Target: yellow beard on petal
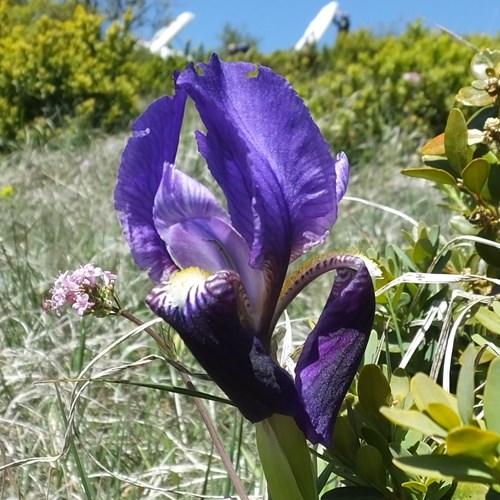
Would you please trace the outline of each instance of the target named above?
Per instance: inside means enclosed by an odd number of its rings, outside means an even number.
[[[170,277],[168,282],[164,285],[168,296],[168,300],[171,305],[181,308],[185,305],[189,290],[194,287],[203,284],[212,274],[210,272],[197,267],[188,267],[177,272]]]

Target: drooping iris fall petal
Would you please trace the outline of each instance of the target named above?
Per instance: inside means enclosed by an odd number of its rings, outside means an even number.
[[[147,298],[147,303],[155,313],[167,321],[180,335],[192,353],[219,386],[237,406],[244,416],[253,422],[259,421],[275,413],[294,415],[300,406],[298,396],[291,376],[274,361],[270,357],[265,347],[248,326],[242,323],[243,305],[240,301],[241,284],[237,275],[233,272],[223,271],[209,277],[200,274],[200,270],[192,268],[175,274],[172,280],[155,288]]]
[[[362,260],[355,257],[345,256],[346,266],[339,269],[332,290],[317,324],[307,338],[296,366],[296,385],[309,420],[302,427],[311,443],[321,443],[328,447],[331,441],[334,421],[363,356],[371,329],[375,311],[375,299],[371,275]]]

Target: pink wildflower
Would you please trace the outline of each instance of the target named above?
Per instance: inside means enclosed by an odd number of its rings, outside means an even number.
[[[101,268],[89,263],[73,271],[67,271],[59,275],[50,291],[52,297],[44,301],[43,306],[45,310],[54,311],[59,315],[62,308],[67,305],[71,305],[77,312],[81,316],[92,312],[96,312],[96,308],[103,309],[112,307],[112,302],[114,283],[117,276],[108,271],[103,271]]]

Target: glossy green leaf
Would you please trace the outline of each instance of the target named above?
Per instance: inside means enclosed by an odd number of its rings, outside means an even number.
[[[476,459],[467,457],[442,455],[428,455],[424,456],[419,456],[405,457],[394,459],[394,464],[410,474],[417,474],[438,479],[446,479],[453,478],[460,481],[478,482],[486,484],[493,484],[495,481],[495,477],[490,468],[482,462]]]
[[[470,189],[473,193],[480,194],[489,177],[490,169],[490,163],[481,157],[473,160],[466,166],[462,172],[462,178],[465,186]]]
[[[387,498],[382,493],[377,490],[373,488],[361,486],[349,486],[345,487],[336,488],[327,492],[321,496],[321,500],[351,500],[355,499],[362,500],[378,500]]]
[[[387,478],[386,466],[384,464],[382,456],[378,450],[374,447],[369,445],[362,445],[358,450],[355,460],[355,469],[357,474],[364,480],[380,489],[385,489]]]
[[[461,419],[464,424],[471,424],[473,419],[474,392],[475,388],[474,380],[476,349],[472,343],[468,345],[462,357],[462,366],[459,373],[457,387],[457,402],[459,414]]]
[[[498,50],[486,49],[476,53],[472,58],[470,65],[471,71],[475,78],[481,79],[485,79],[487,75],[487,68],[495,68],[500,62],[500,51]]]
[[[485,306],[481,306],[478,310],[475,315],[476,320],[491,332],[500,335],[500,315]]]
[[[446,184],[454,186],[458,185],[455,178],[449,173],[444,170],[436,168],[430,167],[419,167],[417,168],[408,168],[401,171],[402,174],[413,177],[421,178],[433,181],[442,184]]]
[[[497,159],[497,162],[492,163],[490,169],[490,174],[488,180],[488,199],[489,199],[496,203],[500,203],[500,165]]]
[[[447,122],[444,135],[444,142],[446,155],[450,164],[454,171],[460,174],[467,163],[467,125],[463,114],[459,109],[455,108],[450,111]]]
[[[469,130],[472,129],[478,129],[483,130],[485,121],[489,118],[497,118],[499,111],[499,106],[495,105],[497,106],[492,106],[484,107],[480,109],[471,115],[467,122]]]
[[[428,407],[429,403],[441,403],[444,405],[449,406],[458,416],[458,408],[456,398],[447,392],[427,375],[423,373],[417,373],[412,379],[410,383],[411,391],[417,408],[422,411],[428,411]]]
[[[486,431],[474,426],[463,426],[463,427],[450,431],[446,439],[447,450],[447,454],[451,456],[458,455],[464,455],[486,461],[495,458],[497,448],[500,442],[500,436],[494,432]]]
[[[271,495],[276,500],[284,499],[297,500],[317,500],[316,484],[309,452],[303,433],[299,429],[293,419],[284,415],[274,414],[269,418],[255,424],[257,444],[259,455]]]
[[[430,402],[427,406],[427,411],[430,417],[440,426],[448,430],[449,430],[461,425],[461,421],[459,416],[456,411],[455,411],[447,405],[439,402]]]
[[[405,400],[408,397],[410,389],[410,382],[409,378],[404,369],[398,367],[394,372],[391,378],[390,383],[391,391],[393,400],[397,401],[400,407],[402,407]]]
[[[380,411],[387,419],[394,423],[403,427],[417,430],[428,436],[436,436],[445,438],[447,434],[446,430],[440,426],[425,414],[416,410],[403,410],[395,408],[381,407]]]
[[[332,447],[334,451],[353,463],[355,458],[356,453],[359,447],[359,441],[350,423],[348,415],[343,415],[336,418],[332,441]]]
[[[487,244],[476,242],[475,247],[480,257],[488,263],[498,268],[500,261],[500,249]],[[482,238],[496,242],[496,231],[492,229],[485,229],[479,232],[478,236]]]
[[[426,493],[428,489],[426,485],[420,482],[414,481],[407,481],[403,483],[400,485],[404,488],[408,489],[414,493],[418,495]]]
[[[500,358],[496,358],[491,363],[487,373],[486,383],[484,391],[484,412],[487,429],[500,435],[500,420],[499,416],[500,402]]]
[[[490,499],[485,495],[487,495],[489,488],[486,484],[475,483],[459,482],[453,494],[453,500],[470,500],[479,499],[477,500]]]
[[[366,443],[376,448],[380,452],[383,459],[386,464],[391,464],[392,460],[392,455],[390,451],[388,442],[382,434],[375,429],[371,427],[363,426],[361,429],[361,434],[362,438],[366,441]]]
[[[493,103],[495,99],[486,92],[487,91],[477,89],[471,86],[467,86],[460,89],[456,96],[457,101],[458,101],[465,105],[470,106],[486,106]]]
[[[435,137],[429,141],[423,146],[421,151],[422,155],[445,156],[444,137],[444,132]]]
[[[391,389],[387,380],[379,366],[372,364],[363,366],[359,373],[358,386],[358,395],[360,403],[367,411],[377,414],[380,407],[391,403]]]

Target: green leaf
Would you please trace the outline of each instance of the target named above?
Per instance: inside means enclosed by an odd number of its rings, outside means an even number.
[[[386,464],[392,464],[392,455],[390,451],[389,445],[387,441],[382,434],[375,429],[371,427],[365,426],[361,426],[361,434],[362,438],[366,441],[366,443],[376,448],[380,452],[383,459]]]
[[[353,430],[347,415],[343,415],[336,418],[332,441],[332,448],[339,454],[349,461],[354,462],[355,456],[359,446],[359,441]]]
[[[428,436],[436,436],[445,438],[447,434],[446,430],[433,421],[433,420],[423,413],[416,410],[403,410],[395,408],[381,407],[380,411],[388,420],[400,426],[417,430]]]
[[[420,475],[438,479],[446,479],[453,478],[459,481],[479,482],[486,484],[491,484],[495,483],[496,479],[491,469],[482,462],[473,458],[465,457],[442,455],[426,455],[422,456],[404,457],[394,459],[395,465],[408,473]]]
[[[433,181],[442,184],[446,184],[454,186],[458,185],[455,178],[449,173],[444,170],[436,168],[430,167],[419,167],[417,168],[408,168],[401,171],[402,174],[413,177],[421,178]]]
[[[461,421],[459,416],[455,410],[451,409],[448,405],[438,402],[430,402],[427,406],[427,411],[430,417],[440,426],[448,430],[449,430],[461,425]]]
[[[500,164],[496,163],[491,164],[489,177],[488,180],[488,185],[489,199],[496,203],[500,203]]]
[[[487,494],[489,489],[487,485],[478,483],[474,483],[460,482],[453,493],[453,499],[458,500],[487,499]]]
[[[486,106],[493,103],[495,100],[495,98],[491,96],[484,90],[480,90],[475,88],[471,86],[467,86],[460,89],[456,96],[456,100],[467,106]]]
[[[462,178],[465,186],[470,189],[473,193],[480,194],[484,186],[488,179],[490,171],[490,163],[486,160],[482,158],[478,158],[473,160],[466,166],[462,172]]]
[[[264,472],[272,498],[276,500],[317,500],[315,478],[308,448],[303,434],[298,428],[294,420],[291,417],[275,414],[255,425],[258,450]]]
[[[500,442],[500,436],[494,432],[486,431],[474,426],[463,426],[463,427],[450,431],[446,439],[447,449],[447,454],[451,456],[460,455],[464,455],[486,461],[494,459],[496,455],[496,449]]]
[[[463,114],[459,109],[455,108],[450,111],[444,135],[444,143],[446,155],[453,170],[460,174],[467,163],[467,125]]]
[[[358,450],[355,461],[355,469],[361,478],[380,489],[385,489],[387,478],[386,467],[384,464],[382,456],[376,448],[370,445],[362,445]]]
[[[474,393],[474,379],[476,351],[474,344],[470,343],[466,349],[462,357],[462,366],[459,373],[457,387],[457,402],[459,414],[461,419],[464,424],[471,424],[473,417]]]
[[[407,481],[403,483],[400,485],[418,495],[423,493],[424,494],[426,493],[428,489],[426,485],[420,482],[414,481]]]
[[[483,306],[478,309],[475,315],[475,317],[479,323],[493,333],[500,335],[500,315],[495,312],[496,311],[491,311],[487,306]]]
[[[444,133],[440,134],[429,141],[423,146],[421,151],[422,155],[443,156],[445,155],[444,137]]]
[[[495,68],[499,64],[500,60],[500,51],[498,50],[486,49],[476,53],[472,58],[470,65],[471,71],[475,78],[480,79],[484,79],[487,75],[487,68]]]
[[[500,435],[500,420],[499,416],[500,400],[500,358],[496,358],[491,363],[488,370],[484,392],[484,412],[487,429]]]
[[[410,389],[410,382],[407,374],[404,369],[398,367],[395,370],[391,378],[390,383],[391,391],[393,400],[397,401],[401,407],[408,396]]]
[[[411,391],[417,408],[421,411],[428,411],[428,407],[429,403],[441,403],[449,407],[458,415],[458,408],[456,399],[452,395],[447,392],[427,375],[423,373],[417,373],[412,379],[410,383]]]
[[[391,389],[387,380],[379,366],[372,364],[363,366],[359,373],[358,388],[358,395],[360,403],[367,411],[377,414],[380,407],[391,403]]]
[[[361,486],[349,486],[345,487],[342,487],[331,490],[322,495],[321,500],[351,500],[355,499],[360,500],[378,500],[386,498],[382,493],[377,490],[373,488]]]

